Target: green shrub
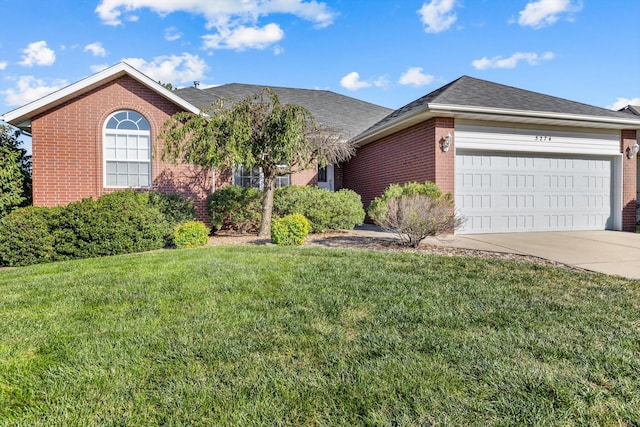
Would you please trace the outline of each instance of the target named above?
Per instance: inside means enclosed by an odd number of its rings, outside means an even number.
[[[355,225],[362,224],[365,215],[360,196],[351,190],[345,189],[333,192],[315,187],[290,186],[277,189],[274,198],[274,212],[276,216],[283,216],[295,213],[303,214],[311,224],[311,233],[321,233],[331,229],[353,229]]]
[[[387,201],[391,199],[398,199],[403,196],[411,196],[420,194],[428,196],[432,198],[438,198],[443,197],[442,193],[438,186],[435,183],[427,181],[423,184],[412,182],[400,185],[401,184],[391,184],[380,197],[374,199],[370,204],[367,211],[368,215],[372,220],[381,219],[386,217]],[[443,196],[448,199],[451,198],[449,194]]]
[[[272,222],[271,233],[271,238],[273,242],[279,245],[284,246],[302,245],[304,242],[310,230],[310,223],[302,214],[291,214],[283,217]]]
[[[164,216],[157,208],[150,206],[145,196],[128,189],[105,195],[94,201],[90,198],[75,202],[51,212],[49,222],[49,227],[54,237],[54,259],[59,260],[102,256],[146,251],[162,248],[171,234],[171,228]]]
[[[173,235],[173,241],[176,247],[181,248],[190,248],[205,245],[208,241],[209,230],[204,223],[197,221],[189,221],[175,227]]]
[[[424,184],[410,183],[403,185],[393,184],[387,188],[383,195],[373,200],[369,206],[368,213],[372,220],[385,230],[396,233],[399,237],[402,243],[416,247],[426,236],[433,236],[444,233],[451,233],[462,224],[463,218],[455,213],[453,202],[449,195],[443,195],[435,183],[427,182]]]
[[[248,233],[257,231],[260,225],[262,208],[262,193],[259,189],[253,188],[244,188],[240,186],[233,185],[221,188],[217,190],[208,197],[207,204],[207,210],[213,230],[227,230],[236,231],[242,233]]]
[[[193,200],[188,199],[181,195],[176,193],[164,193],[152,191],[148,193],[148,201],[149,205],[158,209],[165,217],[170,226],[174,227],[179,224],[194,220],[196,216],[196,212]]]
[[[47,221],[46,208],[25,207],[17,209],[0,219],[0,266],[21,266],[47,262],[52,259],[53,251],[53,237],[49,231],[49,227]]]

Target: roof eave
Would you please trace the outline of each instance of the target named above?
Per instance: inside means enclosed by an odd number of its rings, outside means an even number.
[[[352,140],[356,146],[360,147],[376,140],[412,126],[432,117],[450,117],[488,121],[521,122],[536,124],[595,128],[606,129],[640,129],[640,119],[635,118],[611,117],[545,112],[466,106],[430,103],[423,108],[406,115],[400,116],[384,126],[366,131]]]
[[[200,109],[194,106],[173,93],[157,82],[124,62],[121,62],[117,64],[43,97],[22,106],[3,115],[2,120],[15,126],[19,127],[29,125],[32,118],[67,101],[123,76],[128,75],[175,104],[186,110],[196,114],[200,114]]]

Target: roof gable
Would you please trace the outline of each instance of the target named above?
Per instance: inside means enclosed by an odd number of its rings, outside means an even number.
[[[126,75],[131,77],[142,84],[175,104],[188,111],[199,113],[199,109],[167,89],[157,82],[124,62],[117,64],[52,93],[9,112],[0,118],[8,123],[18,127],[29,127],[32,118],[55,107],[107,83]]]

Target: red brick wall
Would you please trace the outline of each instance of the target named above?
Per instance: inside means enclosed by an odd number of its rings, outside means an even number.
[[[312,167],[311,169],[299,171],[291,174],[291,185],[297,185],[301,186],[312,185],[317,185],[317,167]]]
[[[445,193],[454,193],[454,148],[453,143],[448,152],[443,152],[440,147],[441,140],[449,132],[454,135],[454,118],[433,118],[371,143],[358,149],[355,156],[349,161],[342,165],[342,179],[344,187],[352,189],[361,195],[366,209],[373,198],[378,197],[391,183],[424,182],[428,180],[436,183]]]
[[[203,220],[206,196],[211,188],[211,175],[188,165],[173,166],[160,160],[163,144],[157,137],[164,122],[171,114],[179,111],[177,106],[128,76],[125,76],[82,95],[35,118],[32,123],[34,205],[42,206],[64,205],[87,197],[97,197],[117,189],[104,188],[103,167],[103,148],[102,133],[105,120],[115,111],[126,109],[137,111],[146,117],[151,127],[151,137],[155,152],[152,162],[153,189],[166,192],[178,192],[194,198],[199,215]]]
[[[173,114],[180,111],[179,107],[130,77],[124,76],[77,97],[34,118],[32,123],[33,185],[34,206],[63,205],[89,197],[97,198],[118,188],[104,188],[103,137],[103,127],[106,120],[111,114],[119,110],[133,110],[142,114],[150,123],[153,148],[152,171],[153,189],[164,192],[177,192],[194,199],[199,219],[206,220],[206,198],[213,186],[211,171],[205,171],[189,165],[175,165],[161,161],[161,155],[164,144],[158,137],[164,122]],[[292,174],[292,185],[315,185],[317,181],[317,169],[313,169]],[[232,171],[218,169],[216,173],[216,189],[233,183]]]
[[[637,158],[628,159],[626,155],[627,151],[631,147],[637,142],[635,130],[623,130],[621,133],[621,151],[623,154],[623,182],[622,199],[623,203],[622,218],[622,227],[623,231],[628,231],[635,232],[636,228],[636,208],[637,186]]]

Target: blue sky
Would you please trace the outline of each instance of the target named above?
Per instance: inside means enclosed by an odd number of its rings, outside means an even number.
[[[0,115],[124,59],[156,80],[182,87],[199,80],[203,86],[235,83],[326,89],[395,109],[461,76],[466,75],[603,107],[620,108],[630,103],[640,104],[640,0],[314,0],[0,0],[4,18],[0,31]]]

